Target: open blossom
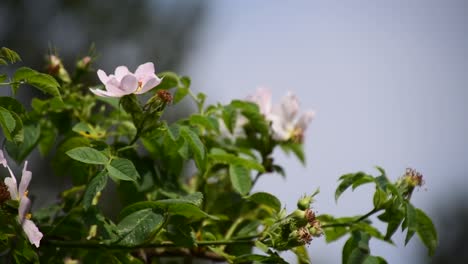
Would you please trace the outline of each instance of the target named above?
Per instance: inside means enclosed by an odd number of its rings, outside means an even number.
[[[161,83],[161,79],[156,76],[153,62],[148,62],[139,66],[134,73],[130,72],[126,66],[120,66],[116,68],[114,74],[107,75],[103,70],[98,70],[97,73],[100,80],[105,86],[106,90],[94,89],[90,89],[95,95],[106,97],[121,97],[130,94],[143,94]]]
[[[6,177],[4,182],[8,189],[10,195],[10,199],[19,200],[18,217],[18,221],[21,225],[31,244],[33,244],[38,248],[43,235],[36,226],[33,221],[30,220],[31,216],[28,212],[30,211],[31,205],[31,200],[27,197],[28,191],[27,189],[31,180],[32,176],[31,172],[27,170],[27,160],[25,163],[24,167],[22,171],[22,175],[21,180],[19,186],[18,186],[16,178],[12,171],[8,165],[5,157],[2,150],[0,150],[0,164],[7,168],[9,172],[11,177]]]
[[[309,124],[315,116],[315,113],[311,111],[307,111],[301,115],[299,115],[299,103],[297,97],[289,92],[283,99],[280,104],[273,107],[271,105],[271,91],[261,88],[253,95],[247,98],[259,106],[260,111],[271,124],[271,128],[273,133],[273,138],[277,140],[284,141],[291,139],[301,142],[305,131]]]

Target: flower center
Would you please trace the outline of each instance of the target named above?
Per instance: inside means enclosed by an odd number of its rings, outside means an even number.
[[[138,86],[136,90],[135,91],[135,92],[139,92],[142,88],[142,84],[143,86],[142,81],[138,81]]]

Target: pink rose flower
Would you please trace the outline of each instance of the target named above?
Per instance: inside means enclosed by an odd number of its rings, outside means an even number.
[[[114,74],[107,75],[103,70],[98,70],[97,73],[100,80],[105,86],[106,90],[94,89],[90,89],[95,95],[106,97],[121,97],[130,94],[142,94],[150,90],[160,84],[161,79],[156,76],[153,62],[148,62],[139,66],[134,73],[130,72],[126,66],[120,66],[116,68]]]

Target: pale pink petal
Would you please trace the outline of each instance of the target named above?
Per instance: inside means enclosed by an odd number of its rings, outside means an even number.
[[[20,222],[21,223],[23,223],[24,220],[26,215],[30,210],[31,206],[31,202],[29,198],[27,196],[23,195],[24,196],[20,197],[20,202],[18,210],[18,214]]]
[[[155,70],[154,65],[152,62],[148,62],[143,64],[142,64],[136,69],[135,74],[136,75],[138,79],[142,78],[145,76],[151,76],[155,74]]]
[[[104,84],[109,80],[109,76],[107,76],[107,75],[104,71],[99,69],[97,72],[97,74],[101,82]]]
[[[16,179],[12,174],[12,177],[5,177],[4,182],[7,187],[10,194],[10,198],[13,199],[17,199],[20,197],[18,196],[17,183]],[[11,170],[10,173],[12,173]]]
[[[32,177],[32,173],[31,172],[27,170],[27,166],[28,162],[26,160],[22,172],[22,177],[20,181],[19,190],[19,195],[21,196],[25,194],[26,190],[27,190]]]
[[[120,84],[121,84],[120,87],[125,93],[129,94],[135,92],[138,87],[138,82],[137,78],[133,75],[132,74],[128,74],[123,77]]]
[[[288,93],[282,100],[280,106],[280,113],[281,117],[285,119],[285,121],[288,120],[291,122],[293,122],[299,110],[299,104],[296,96],[290,93]]]
[[[155,87],[160,84],[161,80],[161,79],[156,76],[157,77],[145,77],[142,81],[142,88],[139,90],[134,93],[136,94],[141,94],[145,93]]]
[[[267,116],[267,120],[271,121],[271,128],[273,133],[273,137],[274,139],[284,141],[289,139],[291,135],[290,134],[288,130],[288,125],[280,116],[271,114]]]
[[[107,82],[105,86],[107,91],[109,91],[112,95],[113,93],[113,97],[120,97],[127,94],[131,93],[131,91],[126,91],[121,87],[121,83],[114,77],[112,78],[110,78],[108,82]]]
[[[0,148],[0,164],[2,164],[5,168],[8,167],[7,161],[2,150]]]
[[[127,67],[125,66],[118,66],[115,70],[115,78],[120,82],[124,77],[130,73]]]
[[[34,222],[28,219],[26,219],[22,224],[23,229],[27,236],[30,243],[36,245],[34,246],[38,247],[40,246],[40,242],[43,236],[43,234],[39,231],[38,227],[34,224]]]
[[[310,122],[314,119],[315,115],[315,112],[311,111],[306,111],[308,112],[303,113],[299,119],[297,123],[297,127],[303,131],[305,131],[307,128]]]
[[[263,88],[258,88],[255,94],[252,95],[247,97],[247,100],[256,103],[259,107],[260,112],[264,115],[268,115],[271,111],[271,92],[269,89]]]
[[[119,96],[114,95],[114,93],[110,93],[110,92],[98,89],[90,89],[91,92],[99,96],[104,97],[121,97]]]

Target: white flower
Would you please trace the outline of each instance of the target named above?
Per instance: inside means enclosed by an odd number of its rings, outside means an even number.
[[[95,95],[106,97],[121,97],[130,94],[142,94],[150,90],[161,83],[161,79],[156,76],[153,62],[148,62],[139,66],[134,73],[130,72],[126,66],[120,66],[116,68],[114,74],[107,75],[103,70],[98,70],[97,73],[100,80],[105,86],[106,90],[94,89],[90,89]]]
[[[299,116],[299,103],[296,96],[290,93],[287,94],[282,100],[280,104],[273,107],[271,105],[271,92],[265,89],[261,88],[252,96],[248,97],[248,100],[256,103],[259,107],[260,111],[271,124],[271,129],[273,134],[273,138],[280,141],[285,141],[292,139],[301,142],[305,131],[308,125],[314,117],[315,113],[311,111],[308,111]]]
[[[27,170],[27,160],[25,163],[24,167],[22,171],[22,175],[20,183],[18,187],[16,178],[12,171],[8,165],[5,157],[2,150],[0,150],[0,164],[7,168],[9,172],[11,177],[6,177],[4,182],[7,187],[10,194],[10,198],[15,200],[19,200],[18,217],[18,221],[21,225],[29,240],[31,244],[33,244],[38,248],[43,235],[36,226],[33,221],[30,221],[31,215],[28,213],[31,207],[31,200],[27,197],[28,191],[27,189],[31,180],[32,176],[31,172]]]

